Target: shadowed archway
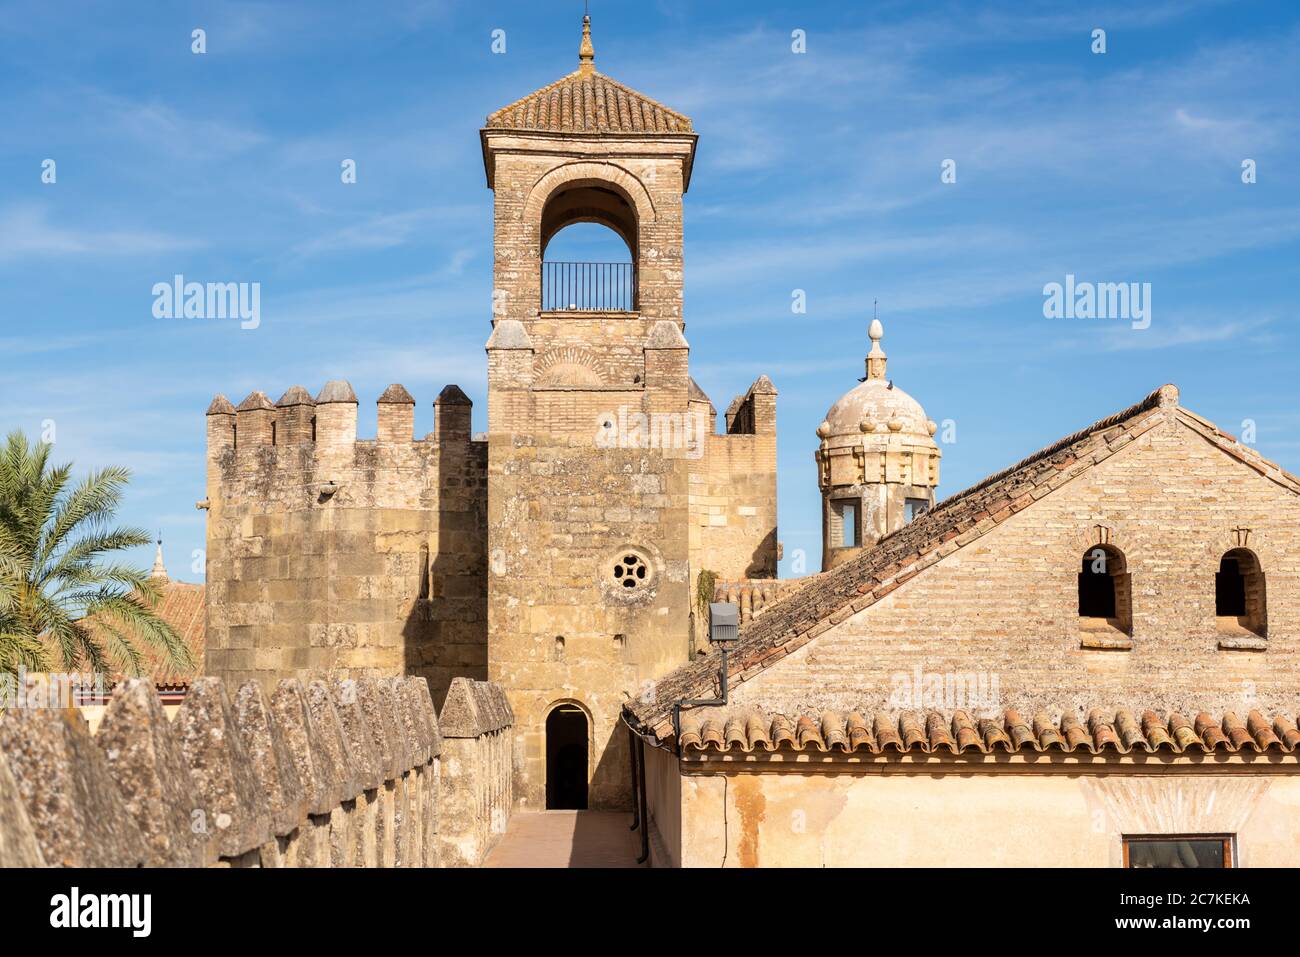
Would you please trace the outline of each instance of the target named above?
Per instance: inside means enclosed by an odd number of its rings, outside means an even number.
[[[551,710],[546,719],[546,809],[585,810],[588,805],[588,779],[589,723],[586,713],[575,704],[560,704]]]

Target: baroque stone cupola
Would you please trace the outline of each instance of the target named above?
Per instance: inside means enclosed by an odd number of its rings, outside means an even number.
[[[820,442],[816,455],[820,488],[823,499],[823,570],[840,564],[899,528],[934,503],[941,454],[933,438],[937,428],[920,404],[886,377],[886,355],[881,345],[883,325],[875,318],[868,329],[872,347],[865,361],[865,376],[858,385],[835,402],[816,431]]]

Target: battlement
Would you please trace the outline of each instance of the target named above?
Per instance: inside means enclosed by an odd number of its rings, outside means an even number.
[[[434,430],[422,439],[413,436],[415,400],[403,385],[391,384],[377,399],[377,436],[370,440],[357,438],[358,399],[349,382],[334,379],[313,398],[303,386],[293,386],[275,403],[256,390],[236,407],[219,395],[208,409],[206,572],[208,587],[206,667],[231,680],[257,679],[267,685],[303,669],[336,670],[353,674],[417,674],[426,678],[439,701],[455,676],[486,677],[485,599],[486,585],[487,442],[472,439],[472,402],[457,385],[446,386],[434,403]]]
[[[304,386],[292,385],[275,404],[260,390],[251,393],[236,407],[222,394],[215,396],[206,413],[209,457],[217,457],[226,452],[309,445],[331,452],[357,443],[357,396],[347,380],[330,380],[314,399]],[[415,400],[404,386],[394,382],[377,399],[378,428],[375,442],[384,446],[407,443],[469,441],[472,402],[456,384],[446,385],[435,402],[435,428],[422,439],[413,437]]]
[[[9,708],[0,718],[0,866],[141,867],[443,867],[479,865],[503,830],[512,808],[513,712],[500,686],[458,679],[439,717],[425,680],[414,677],[349,680],[324,674],[281,680],[270,694],[253,681],[231,690],[219,677],[198,678],[171,721],[150,682],[134,678],[118,685],[96,730],[74,711],[41,707]]]
[[[777,390],[767,375],[760,375],[745,393],[733,399],[725,415],[726,433],[730,435],[776,435],[776,404]]]

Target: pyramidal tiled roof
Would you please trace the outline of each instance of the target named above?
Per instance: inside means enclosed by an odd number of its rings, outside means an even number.
[[[589,18],[585,18],[579,68],[556,81],[490,114],[486,122],[486,129],[612,134],[693,133],[691,119],[595,70],[591,43]]]
[[[585,76],[579,69],[488,116],[486,128],[554,132],[576,132],[617,134],[634,133],[694,133],[689,118],[594,70]]]

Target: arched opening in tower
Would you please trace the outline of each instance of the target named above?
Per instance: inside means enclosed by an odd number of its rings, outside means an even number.
[[[585,712],[575,705],[560,705],[552,710],[546,720],[546,809],[585,809],[588,805],[588,721]]]
[[[543,210],[541,227],[542,257],[540,282],[542,311],[634,311],[637,307],[637,218],[631,203],[619,192],[605,185],[581,183],[562,190],[551,197]]]

